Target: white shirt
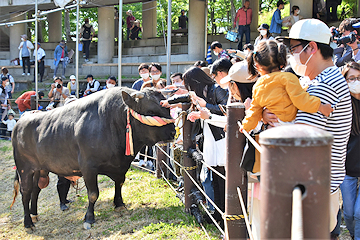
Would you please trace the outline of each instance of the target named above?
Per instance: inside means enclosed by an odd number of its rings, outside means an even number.
[[[11,120],[9,119],[5,121],[4,120],[2,121],[6,126],[7,124],[7,131],[12,131],[16,123],[16,120],[14,119]]]
[[[39,60],[46,55],[44,50],[41,48],[40,47],[37,51],[37,59]]]

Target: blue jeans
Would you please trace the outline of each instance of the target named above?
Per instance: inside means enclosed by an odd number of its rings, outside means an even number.
[[[206,178],[201,177],[201,182],[203,186],[205,192],[213,202],[214,200],[214,189],[212,183],[212,171],[205,166],[203,165],[202,173],[200,173],[205,175],[204,177]],[[210,211],[214,211],[214,208],[212,204],[207,200],[206,200]]]
[[[250,43],[250,25],[239,25],[238,28],[238,36],[239,40],[238,45],[238,50],[243,50],[242,47],[243,36],[245,33],[246,43],[246,44]]]
[[[346,175],[344,180],[340,187],[342,195],[343,201],[343,211],[345,222],[351,236],[354,236],[354,239],[360,239],[360,191],[358,191],[358,177],[353,177]]]
[[[58,68],[60,65],[61,63],[63,67],[63,72],[62,77],[66,76],[65,75],[65,71],[66,67],[65,61],[59,61],[58,65],[56,67],[55,65],[54,74],[54,78],[56,76]]]

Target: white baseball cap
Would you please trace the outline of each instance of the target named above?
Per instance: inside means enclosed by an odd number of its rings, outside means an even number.
[[[318,42],[316,43],[330,44],[331,32],[329,28],[325,23],[320,20],[316,19],[305,19],[297,22],[292,26],[290,30],[289,37],[284,37],[280,36],[275,39],[282,41],[280,40],[288,41],[291,39],[311,41]],[[289,44],[285,42],[287,45]]]
[[[220,80],[220,84],[224,84],[232,80],[236,82],[243,83],[249,83],[254,82],[258,79],[256,78],[249,80],[247,79],[250,75],[248,71],[248,64],[246,60],[243,61],[239,62],[238,62],[233,65],[229,70],[228,75]]]
[[[75,79],[76,81],[76,76],[74,75],[72,75],[68,78],[71,79]]]

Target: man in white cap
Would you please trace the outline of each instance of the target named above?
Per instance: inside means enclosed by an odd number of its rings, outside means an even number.
[[[126,15],[128,15],[126,19],[127,29],[127,40],[129,40],[130,34],[130,29],[135,21],[136,20],[132,13],[132,10],[128,10],[126,13]]]
[[[278,37],[277,39],[282,40],[289,48],[291,54],[290,61],[290,65],[297,75],[309,78],[309,85],[306,91],[311,95],[316,96],[320,98],[322,104],[331,104],[334,110],[330,116],[326,117],[319,112],[315,113],[308,113],[299,110],[296,117],[295,123],[305,124],[320,128],[332,134],[334,139],[331,149],[331,173],[330,206],[330,231],[333,230],[336,224],[336,216],[339,209],[339,187],[345,176],[345,161],[347,144],[349,137],[352,121],[352,111],[350,93],[345,79],[332,61],[333,49],[329,46],[331,34],[330,30],[325,23],[317,19],[307,19],[296,22],[291,29],[288,37]]]

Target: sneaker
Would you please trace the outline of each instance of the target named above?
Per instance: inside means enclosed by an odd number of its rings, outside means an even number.
[[[27,73],[28,76],[30,76],[30,73]]]
[[[69,209],[69,208],[66,204],[62,203],[60,203],[60,207],[61,211],[65,211]]]
[[[22,73],[22,76],[26,75],[24,74],[26,73]]]
[[[87,59],[85,59],[85,62],[89,62],[89,60]]]

